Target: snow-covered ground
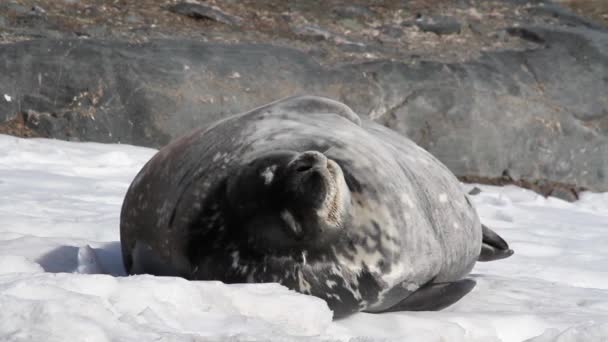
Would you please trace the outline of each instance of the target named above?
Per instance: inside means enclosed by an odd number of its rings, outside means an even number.
[[[358,314],[332,323],[331,313],[322,300],[292,292],[276,284],[225,285],[218,282],[191,282],[177,278],[142,276],[125,277],[122,268],[119,244],[119,213],[123,196],[132,178],[155,151],[131,146],[76,143],[40,139],[28,140],[0,135],[0,341],[223,341],[394,340],[429,341],[608,341],[608,194],[584,194],[581,201],[573,204],[552,198],[545,199],[532,192],[514,187],[479,186],[483,191],[472,198],[484,222],[505,237],[517,254],[503,261],[478,264],[471,275],[477,282],[477,287],[456,305],[439,312],[407,312],[376,315]]]

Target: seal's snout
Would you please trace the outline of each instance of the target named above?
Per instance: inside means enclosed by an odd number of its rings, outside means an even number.
[[[327,166],[327,157],[320,152],[312,151],[308,151],[302,153],[298,155],[291,161],[290,166],[291,169],[299,173],[305,173],[314,169],[325,169]]]
[[[286,195],[293,201],[303,208],[316,209],[322,206],[331,187],[332,179],[332,175],[328,168],[328,160],[326,156],[319,152],[315,151],[307,151],[295,155],[291,161],[287,164],[286,185]]]

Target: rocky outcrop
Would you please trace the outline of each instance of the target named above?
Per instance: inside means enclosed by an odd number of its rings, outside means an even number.
[[[298,45],[243,42],[206,42],[189,38],[149,39],[144,42],[97,39],[39,39],[0,44],[0,131],[29,136],[42,136],[62,139],[125,143],[158,147],[195,127],[208,125],[216,120],[290,95],[301,94],[323,95],[346,103],[360,114],[405,134],[439,158],[459,176],[479,179],[508,177],[517,180],[567,183],[597,191],[608,191],[608,31],[569,12],[559,12],[559,16],[538,22],[510,26],[496,32],[494,39],[509,43],[500,48],[482,49],[473,54],[450,59],[415,54],[395,55],[381,53],[391,44],[398,44],[409,27],[405,24],[379,25],[377,40],[394,39],[384,45],[334,29],[323,28],[306,22],[294,22],[285,28],[289,34],[314,48],[305,49]],[[362,25],[358,20],[371,20],[377,11],[361,5],[334,8],[328,15],[344,12],[345,25]],[[473,34],[471,30],[484,30],[483,22],[459,18],[457,24],[448,18],[454,30],[442,31],[434,39],[450,41],[442,37]],[[233,25],[246,25],[247,15],[229,16],[240,19],[218,24],[231,30]],[[313,46],[329,44],[343,50],[337,52],[328,48],[326,58]],[[204,8],[211,13],[225,13],[215,6]],[[552,12],[544,7],[534,15],[542,16]],[[357,54],[378,54],[373,58],[351,57]],[[341,53],[350,56],[338,63],[335,58]],[[435,16],[431,23],[436,24],[447,17]],[[220,21],[210,15],[202,15],[207,20]]]

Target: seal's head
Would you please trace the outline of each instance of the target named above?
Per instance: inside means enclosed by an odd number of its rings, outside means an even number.
[[[288,151],[281,151],[263,155],[238,168],[227,180],[226,206],[229,229],[234,230],[244,243],[251,249],[263,254],[270,251],[273,255],[300,254],[304,251],[313,251],[322,249],[343,234],[345,225],[349,219],[350,195],[341,166],[318,151],[308,151],[300,153]]]

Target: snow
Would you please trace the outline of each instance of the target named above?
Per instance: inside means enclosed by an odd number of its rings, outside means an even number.
[[[26,140],[0,134],[0,309],[0,341],[60,341],[75,340],[100,341],[303,341],[316,340],[365,341],[388,340],[437,341],[608,341],[608,194],[585,193],[579,202],[569,203],[553,198],[546,199],[532,192],[514,187],[478,186],[483,192],[471,197],[484,223],[501,234],[517,253],[510,259],[478,264],[471,275],[477,282],[476,288],[458,303],[440,312],[405,312],[375,315],[362,313],[337,321],[331,321],[331,312],[322,300],[292,292],[277,284],[246,284],[226,285],[219,282],[193,282],[178,278],[146,276],[125,276],[120,256],[119,215],[123,196],[131,180],[155,150],[131,146],[68,142],[40,139]],[[474,185],[462,185],[466,192]]]

